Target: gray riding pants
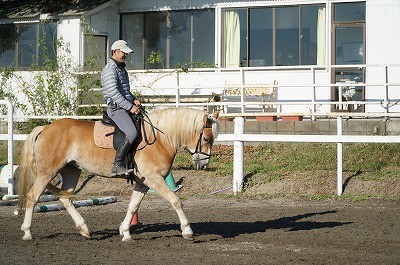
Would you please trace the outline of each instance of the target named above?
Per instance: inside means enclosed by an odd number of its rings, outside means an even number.
[[[107,109],[107,113],[110,118],[115,122],[120,129],[121,131],[125,133],[126,137],[130,143],[131,144],[134,142],[138,134],[138,132],[130,116],[129,112],[123,109],[116,109],[108,107]]]

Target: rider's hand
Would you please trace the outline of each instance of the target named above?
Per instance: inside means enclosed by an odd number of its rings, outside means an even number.
[[[135,114],[139,114],[140,112],[140,108],[138,106],[134,105],[133,106],[130,110],[131,113]]]

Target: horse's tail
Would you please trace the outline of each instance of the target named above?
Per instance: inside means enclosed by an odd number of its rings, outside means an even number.
[[[28,136],[25,142],[22,150],[20,167],[19,165],[16,178],[18,182],[18,205],[20,209],[24,209],[26,205],[26,197],[27,193],[33,185],[36,179],[37,175],[37,167],[35,155],[35,145],[37,138],[44,128],[44,126],[39,126],[35,128]]]

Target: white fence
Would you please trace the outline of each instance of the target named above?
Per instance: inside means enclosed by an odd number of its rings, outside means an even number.
[[[9,101],[5,100],[0,100],[0,105],[5,105],[7,108],[7,125],[8,123],[7,131],[7,135],[0,134],[0,140],[7,140],[8,144],[7,146],[8,148],[8,167],[9,171],[8,176],[9,176],[8,181],[8,195],[13,195],[13,184],[14,186],[13,179],[13,141],[14,137],[13,130],[13,107],[11,103]]]
[[[400,112],[400,65],[372,65],[359,64],[355,65],[298,66],[260,67],[234,68],[202,68],[192,69],[187,72],[182,72],[173,69],[161,70],[129,70],[132,89],[139,92],[146,98],[155,97],[159,99],[168,98],[165,102],[161,100],[155,103],[145,103],[144,105],[155,107],[182,106],[200,108],[206,106],[222,107],[225,111],[229,107],[231,113],[238,113],[261,112],[265,109],[270,113],[282,113],[286,114],[298,112],[306,113],[310,116],[331,112],[332,106],[342,110],[348,107],[357,106],[365,109],[365,113],[378,112],[384,114],[392,112]],[[197,98],[207,96],[211,97],[212,93],[223,94],[223,90],[234,88],[241,92],[233,99],[224,99],[220,102],[215,102],[207,104],[193,100],[192,102],[184,101],[189,97]],[[254,88],[266,88],[272,86],[276,89],[274,96],[265,102],[259,99],[262,97],[247,96],[245,91]],[[345,77],[337,81],[332,81],[340,71],[354,73],[355,78]],[[95,87],[91,90],[95,93],[101,93],[101,88]],[[91,77],[99,78],[99,73],[92,73]],[[89,103],[81,105],[83,107],[94,106]],[[83,72],[82,76],[88,75]]]
[[[233,190],[234,194],[242,192],[244,172],[244,142],[314,142],[337,143],[337,194],[341,195],[343,191],[342,186],[343,166],[342,168],[343,160],[342,147],[343,143],[400,143],[400,137],[396,136],[377,136],[355,135],[342,135],[342,116],[350,116],[355,114],[343,113],[331,113],[330,115],[336,116],[337,122],[337,135],[287,135],[265,134],[244,134],[244,120],[246,115],[240,114],[236,114],[234,120],[234,134],[220,134],[215,142],[234,142],[234,147]],[[11,103],[5,100],[0,100],[0,104],[8,106],[8,134],[0,134],[0,140],[8,140],[8,163],[10,171],[9,178],[8,194],[13,194],[13,174],[12,170],[13,160],[13,140],[25,140],[27,135],[18,134],[14,135],[12,123],[13,119]],[[100,119],[100,116],[76,116],[71,118],[88,119]],[[53,119],[64,118],[64,116],[40,116],[28,118],[51,118]],[[397,113],[387,113],[386,116],[391,117],[398,117]],[[380,113],[376,115],[382,115]]]
[[[233,186],[233,192],[236,194],[242,191],[244,172],[244,142],[302,142],[307,143],[312,142],[337,143],[337,194],[340,195],[343,193],[343,154],[342,150],[343,143],[400,143],[400,136],[378,136],[356,135],[342,135],[342,117],[339,113],[337,116],[337,135],[287,135],[265,134],[244,134],[244,117],[235,117],[235,121],[234,134],[223,134],[219,135],[216,141],[223,142],[225,141],[234,142],[234,153]]]

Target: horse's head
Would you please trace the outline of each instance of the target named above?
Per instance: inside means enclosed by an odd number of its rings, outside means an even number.
[[[218,124],[217,119],[219,115],[219,110],[212,115],[205,114],[203,118],[203,124],[201,130],[196,132],[195,136],[190,144],[184,147],[185,150],[189,152],[192,156],[192,162],[194,167],[199,170],[202,169],[206,169],[210,161],[211,153],[211,149],[213,145],[214,141],[218,134]]]

